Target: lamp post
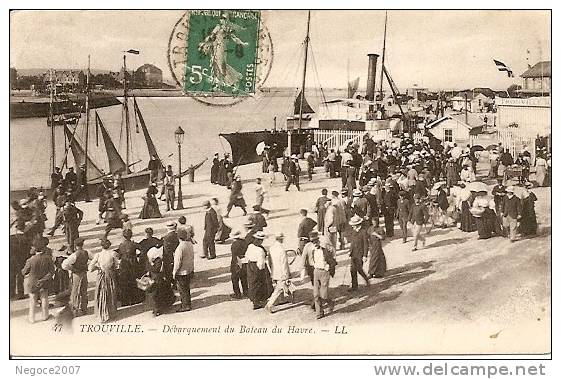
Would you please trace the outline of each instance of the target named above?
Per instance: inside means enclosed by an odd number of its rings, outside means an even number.
[[[182,180],[181,175],[182,171],[181,166],[181,145],[183,141],[185,133],[183,129],[179,126],[174,133],[176,142],[178,146],[178,161],[179,177],[178,198],[177,205],[176,209],[179,210],[184,209],[183,205],[182,194]]]

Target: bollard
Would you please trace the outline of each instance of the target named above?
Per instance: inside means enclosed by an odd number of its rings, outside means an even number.
[[[195,171],[193,167],[193,165],[190,165],[188,170],[189,172],[189,182],[194,182],[194,175]]]

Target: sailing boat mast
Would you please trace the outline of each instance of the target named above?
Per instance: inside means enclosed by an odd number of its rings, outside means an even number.
[[[384,35],[383,40],[382,61],[382,68],[380,71],[380,90],[381,102],[381,106],[383,106],[383,83],[385,59],[386,41],[387,21],[387,10],[385,13]]]
[[[88,67],[86,85],[86,96],[85,105],[86,119],[85,124],[86,122],[85,137],[85,154],[84,163],[85,167],[84,172],[84,176],[87,180],[88,176],[87,169],[88,169],[87,160],[88,155],[89,135],[89,120],[90,108],[89,104],[90,90],[90,55],[88,55]]]
[[[52,69],[50,69],[49,72],[50,95],[49,115],[51,134],[51,173],[55,172],[56,163],[55,148],[55,135],[53,115],[53,84]]]
[[[124,96],[123,109],[125,121],[126,146],[126,166],[125,173],[129,173],[130,153],[129,149],[130,145],[130,124],[128,106],[128,99],[126,79],[127,72],[126,65],[126,53],[123,56],[123,67],[124,71],[123,76],[123,84]]]
[[[299,120],[298,129],[300,130],[302,125],[303,103],[304,102],[305,90],[306,77],[307,65],[308,50],[309,40],[310,18],[310,11],[308,11],[307,25],[307,29],[306,36],[304,42],[304,61],[302,81],[301,94],[300,99]]]

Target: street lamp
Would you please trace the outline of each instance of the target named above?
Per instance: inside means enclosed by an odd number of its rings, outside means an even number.
[[[179,177],[178,200],[176,209],[180,210],[185,208],[183,206],[182,191],[182,178],[181,173],[182,175],[181,162],[181,145],[183,141],[185,133],[183,129],[179,126],[174,133],[176,142],[178,146],[178,161]]]

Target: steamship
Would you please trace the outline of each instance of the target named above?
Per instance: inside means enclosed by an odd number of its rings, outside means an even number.
[[[305,98],[305,89],[310,16],[308,12],[308,20],[306,37],[304,41],[304,69],[302,77],[302,88],[295,99],[293,116],[286,117],[286,129],[276,130],[265,130],[229,133],[221,133],[219,136],[225,139],[230,145],[234,164],[241,165],[259,162],[263,146],[273,147],[276,143],[276,153],[285,152],[289,155],[302,153],[301,146],[305,145],[309,135],[313,138],[320,131],[364,131],[371,132],[382,130],[397,131],[406,117],[399,103],[395,104],[399,110],[393,112],[385,107],[376,97],[376,77],[379,54],[368,54],[369,61],[366,93],[364,98],[357,97],[353,98],[358,86],[358,78],[348,84],[347,98],[326,101],[321,104],[319,112],[315,112]],[[400,94],[384,63],[386,26],[384,32],[384,51],[379,71],[379,91],[381,98],[383,77],[385,77],[393,94],[393,98],[397,99]]]

